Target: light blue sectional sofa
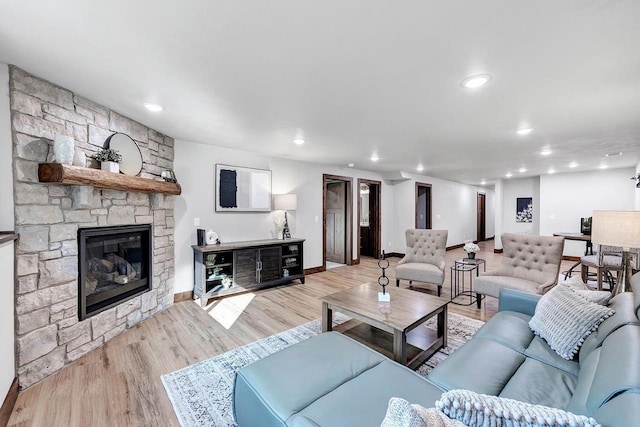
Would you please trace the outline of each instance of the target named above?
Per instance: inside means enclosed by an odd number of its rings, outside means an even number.
[[[540,296],[509,290],[501,292],[499,311],[469,341],[441,363],[425,378],[354,341],[336,332],[322,334],[278,352],[240,370],[236,376],[234,394],[234,413],[239,427],[302,426],[379,426],[384,417],[390,397],[399,397],[431,408],[444,390],[464,389],[562,409],[594,418],[604,426],[623,427],[640,425],[640,272],[632,278],[634,293],[625,293],[612,298],[608,305],[616,311],[584,343],[575,361],[561,359],[543,340],[532,333],[528,325]]]

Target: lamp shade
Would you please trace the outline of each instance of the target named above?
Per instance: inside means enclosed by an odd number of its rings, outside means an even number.
[[[274,210],[295,211],[297,208],[297,194],[280,194],[274,196]]]
[[[593,211],[592,232],[591,238],[593,243],[621,247],[627,250],[630,248],[640,248],[640,211]]]

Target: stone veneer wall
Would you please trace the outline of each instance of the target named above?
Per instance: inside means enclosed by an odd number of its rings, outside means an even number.
[[[10,67],[10,100],[13,146],[13,177],[16,231],[21,235],[16,248],[16,311],[17,373],[20,386],[24,389],[48,376],[146,318],[171,305],[173,300],[174,254],[174,197],[161,195],[38,183],[37,171],[38,163],[50,161],[53,153],[52,141],[56,134],[70,135],[76,140],[75,147],[85,152],[88,157],[95,154],[112,132],[122,132],[131,136],[139,145],[144,161],[142,176],[157,178],[162,170],[173,168],[173,150],[174,140],[65,89],[33,76],[16,67]],[[84,321],[78,321],[77,228],[82,227],[106,226],[153,223],[153,269],[152,290]]]

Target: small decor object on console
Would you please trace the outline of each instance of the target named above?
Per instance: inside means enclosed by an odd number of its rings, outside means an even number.
[[[207,245],[220,244],[220,241],[217,234],[214,230],[210,229],[206,232],[206,243]]]
[[[467,251],[467,258],[470,259],[475,259],[475,257],[476,253],[480,250],[479,246],[471,241],[465,243],[464,248],[463,248],[466,253]]]
[[[53,144],[54,154],[54,158],[55,162],[68,165],[72,165],[74,158],[74,138],[64,135],[56,135]]]
[[[122,158],[118,151],[108,148],[102,148],[94,157],[94,159],[101,162],[101,169],[110,172],[119,173],[119,163],[122,159]]]
[[[386,270],[389,266],[389,261],[385,259],[385,252],[383,249],[382,254],[382,258],[378,261],[378,265],[381,269],[382,274],[378,279],[378,283],[382,288],[382,292],[378,294],[378,301],[383,302],[390,302],[390,294],[386,293],[386,287],[389,283],[389,279],[386,275]]]

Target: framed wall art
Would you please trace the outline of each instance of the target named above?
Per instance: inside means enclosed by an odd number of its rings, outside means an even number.
[[[516,203],[516,222],[521,223],[531,223],[533,218],[533,214],[532,197],[525,197],[523,198],[517,198]]]
[[[272,198],[271,183],[271,170],[266,170],[219,164],[215,164],[215,210],[218,212],[227,212],[231,211],[238,212],[266,212],[271,211],[271,202]]]

